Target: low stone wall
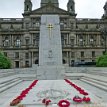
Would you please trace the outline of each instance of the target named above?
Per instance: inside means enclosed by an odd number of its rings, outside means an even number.
[[[107,74],[107,67],[65,67],[65,73],[102,73],[105,74],[103,73]],[[37,70],[37,66],[30,68],[13,69],[0,69],[0,75],[4,74],[8,73],[7,74],[11,73],[20,74],[36,74]]]
[[[73,72],[78,73],[76,72],[83,73],[94,72],[103,73],[107,73],[107,67],[65,67],[65,72],[67,73],[71,73]]]

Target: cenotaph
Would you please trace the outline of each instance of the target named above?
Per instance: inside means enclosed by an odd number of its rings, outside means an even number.
[[[57,15],[42,15],[41,18],[40,34],[39,53],[39,66],[37,70],[37,79],[45,79],[49,80],[54,79],[54,80],[63,78],[63,75],[62,77],[64,70],[64,69],[62,65],[62,53],[61,38],[60,27],[59,16]]]

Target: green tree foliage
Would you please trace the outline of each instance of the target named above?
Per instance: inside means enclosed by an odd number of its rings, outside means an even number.
[[[0,69],[7,69],[11,68],[11,61],[5,56],[0,52]]]
[[[96,62],[96,66],[99,67],[107,67],[107,52],[106,54],[99,57]]]

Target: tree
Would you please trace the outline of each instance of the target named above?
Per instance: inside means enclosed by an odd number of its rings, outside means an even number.
[[[96,66],[99,67],[107,67],[107,53],[103,55],[98,58],[96,62]]]
[[[0,69],[7,69],[11,68],[11,62],[5,55],[0,52]]]

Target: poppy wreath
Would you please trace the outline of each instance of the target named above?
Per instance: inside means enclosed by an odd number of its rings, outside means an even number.
[[[84,96],[83,101],[87,103],[91,102],[91,99],[89,97],[85,97]]]
[[[44,99],[43,98],[42,103],[47,106],[48,106],[51,101],[52,100]]]
[[[70,106],[70,102],[66,100],[60,100],[58,104],[59,107],[69,107]]]

